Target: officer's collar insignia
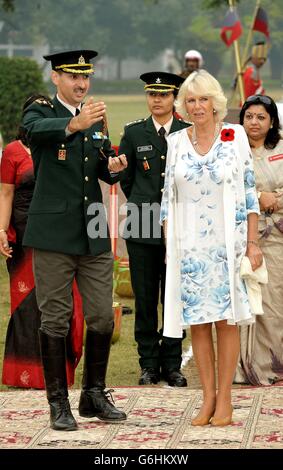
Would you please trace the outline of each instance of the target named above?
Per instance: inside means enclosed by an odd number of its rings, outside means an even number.
[[[161,79],[159,78],[160,77],[156,78],[156,83],[159,84],[161,83]]]
[[[78,60],[78,64],[83,65],[85,64],[85,60],[83,56],[81,55]]]

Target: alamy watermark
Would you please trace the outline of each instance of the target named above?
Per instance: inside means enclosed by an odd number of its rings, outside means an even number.
[[[118,205],[118,195],[111,196],[110,202],[115,208],[114,220],[112,220],[110,212],[107,214],[106,206],[102,203],[92,203],[88,206],[87,215],[91,217],[87,227],[88,236],[92,239],[103,238],[107,238],[108,233],[107,229],[109,225],[111,238],[116,238],[121,237],[126,238],[159,239],[164,236],[162,222],[160,218],[161,205],[155,202],[153,203],[146,202],[137,204],[133,202],[129,202]],[[173,236],[179,241],[195,238],[195,204],[183,202],[174,205],[174,230],[166,235]]]

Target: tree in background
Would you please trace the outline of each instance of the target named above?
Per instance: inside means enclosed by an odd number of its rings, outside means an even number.
[[[0,116],[0,127],[3,138],[6,144],[15,139],[18,131],[18,127],[21,121],[22,115],[22,108],[23,104],[28,97],[35,93],[47,94],[46,87],[43,81],[41,71],[37,63],[32,60],[24,58],[12,58],[0,57],[0,107],[1,111]]]
[[[283,28],[282,5],[282,0],[262,0],[260,6],[266,10],[268,14],[269,28],[271,35],[271,48],[269,53],[269,57],[271,69],[271,75],[272,79],[282,79],[283,65]],[[239,0],[236,0],[238,4],[238,10],[242,18],[246,27],[246,32],[250,25],[251,21],[251,14],[256,4],[256,0],[247,2]],[[203,5],[207,8],[216,10],[224,6],[224,4],[227,10],[228,0],[203,0]],[[258,34],[254,36],[254,42],[264,39],[262,35]]]
[[[211,27],[212,20],[214,13],[210,11],[205,12],[199,8],[199,0],[177,0],[148,1],[134,0],[95,0],[86,0],[82,1],[74,0],[68,0],[67,9],[65,1],[55,0],[22,0],[15,3],[15,10],[2,15],[5,25],[2,36],[11,34],[14,43],[49,44],[51,50],[64,48],[91,47],[98,50],[101,55],[106,54],[118,61],[118,77],[120,74],[122,61],[126,58],[141,58],[147,60],[152,59],[165,49],[170,48],[174,50],[180,62],[181,69],[184,53],[191,48],[200,49],[204,54],[207,65],[213,73],[217,73],[221,62],[221,46],[217,30]]]
[[[1,6],[3,10],[8,11],[13,11],[14,9],[14,0],[2,0],[0,6]]]
[[[3,12],[0,17],[5,23],[1,36],[11,37],[15,43],[29,43],[35,45],[48,44],[51,50],[84,47],[93,48],[99,51],[99,56],[106,55],[118,61],[117,76],[121,76],[121,64],[125,58],[140,58],[147,61],[154,58],[165,49],[173,49],[182,67],[184,53],[189,49],[197,49],[203,54],[206,68],[216,76],[223,63],[223,59],[229,55],[219,36],[221,22],[228,7],[228,0],[94,0],[23,0],[16,2],[9,0],[9,4],[14,6],[14,11]],[[270,23],[272,46],[270,57],[273,77],[281,77],[281,69],[283,62],[283,39],[282,0],[262,0],[262,7],[267,9]],[[240,40],[243,45],[250,23],[256,0],[246,2],[238,0],[239,13],[246,32]],[[258,34],[256,39],[263,36]]]

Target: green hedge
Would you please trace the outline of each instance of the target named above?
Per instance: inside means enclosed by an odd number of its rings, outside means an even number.
[[[0,128],[5,144],[15,139],[21,119],[22,113],[22,107],[27,97],[35,93],[47,94],[47,87],[43,81],[41,69],[35,61],[27,58],[18,57],[14,58],[0,57]]]

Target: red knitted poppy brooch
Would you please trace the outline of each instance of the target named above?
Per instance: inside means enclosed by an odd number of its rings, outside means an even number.
[[[234,129],[228,128],[226,128],[221,131],[221,141],[225,141],[223,142],[229,141],[233,141],[234,139],[235,132]]]

